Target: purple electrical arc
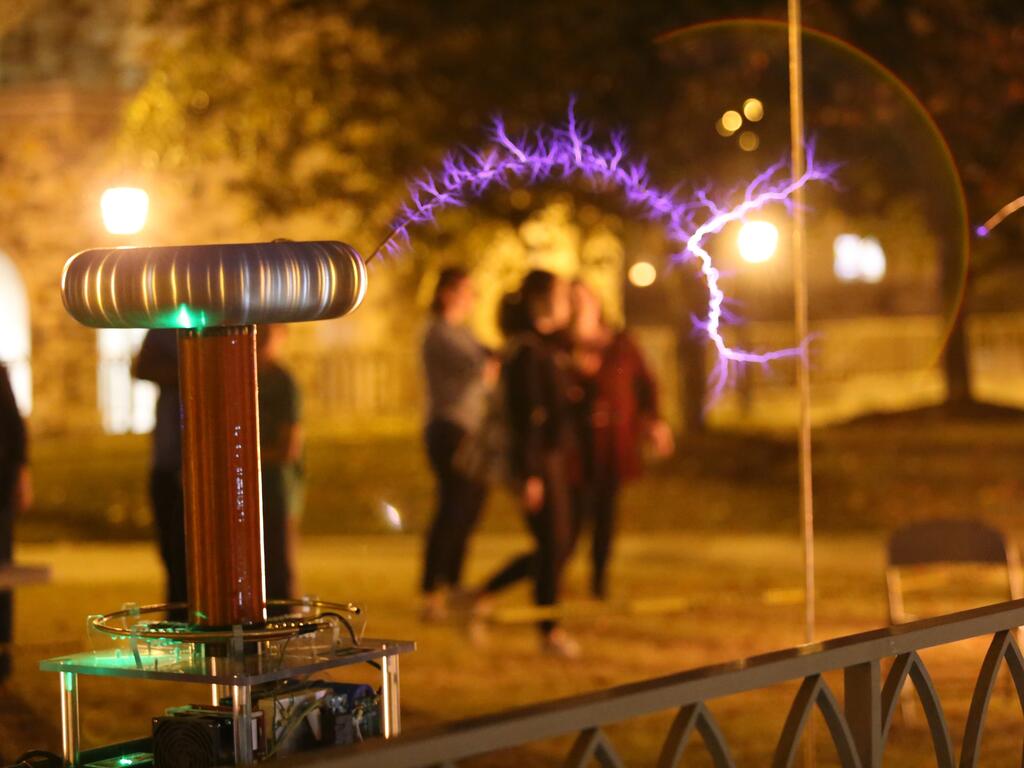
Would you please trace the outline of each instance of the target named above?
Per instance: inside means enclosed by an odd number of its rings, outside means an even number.
[[[802,355],[805,346],[756,353],[729,346],[721,333],[725,295],[720,285],[721,276],[704,242],[729,224],[773,203],[791,207],[791,194],[811,181],[830,181],[836,166],[817,162],[813,145],[808,146],[805,173],[796,180],[783,175],[786,163],[775,163],[747,184],[741,202],[730,205],[714,200],[706,190],[699,190],[688,199],[682,199],[675,188],[666,191],[652,183],[645,159],[630,160],[623,133],[612,133],[604,146],[594,142],[591,126],[576,120],[574,104],[570,101],[566,123],[558,127],[542,126],[515,139],[509,136],[502,118],[496,116],[491,125],[492,145],[480,150],[465,150],[445,157],[439,170],[414,179],[409,186],[409,198],[393,221],[391,232],[370,258],[380,252],[395,255],[409,242],[412,226],[435,221],[438,214],[446,208],[463,206],[495,185],[506,187],[515,182],[532,184],[553,178],[580,176],[600,186],[620,189],[629,205],[647,219],[660,222],[676,250],[668,257],[671,264],[695,259],[709,290],[708,314],[695,324],[709,336],[719,359],[711,378],[716,395],[727,384],[731,365],[766,364],[774,360]]]

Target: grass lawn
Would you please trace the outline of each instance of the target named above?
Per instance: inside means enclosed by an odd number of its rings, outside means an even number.
[[[629,534],[621,541],[615,562],[616,590],[608,613],[567,622],[584,646],[584,659],[570,663],[537,656],[534,630],[526,624],[496,627],[487,648],[470,648],[460,625],[424,626],[417,619],[416,581],[421,543],[413,535],[309,537],[303,542],[301,576],[303,591],[365,605],[371,635],[415,639],[420,649],[402,661],[404,724],[406,729],[661,675],[796,644],[802,639],[801,608],[791,601],[772,598],[800,585],[800,548],[794,536],[776,534]],[[111,544],[24,544],[18,553],[22,560],[50,562],[55,573],[52,584],[27,588],[18,594],[16,672],[0,699],[0,753],[10,760],[21,747],[59,747],[57,679],[34,669],[38,658],[87,648],[85,615],[117,608],[126,600],[149,601],[160,597],[160,570],[151,546],[124,542]],[[826,534],[819,543],[820,635],[824,638],[881,626],[885,618],[882,539],[878,534]],[[166,706],[207,697],[202,689],[147,683],[127,683],[97,678],[83,681],[82,716],[87,746],[139,733]],[[796,686],[792,684],[710,703],[741,765],[766,766]],[[970,694],[986,642],[973,641],[924,653],[949,715],[954,740],[959,742]],[[985,765],[1009,765],[1020,757],[1020,716],[1005,684],[997,690],[985,742]],[[668,712],[610,728],[610,737],[629,765],[652,765],[673,713]],[[887,766],[931,766],[923,715],[910,722],[896,721]],[[943,611],[964,607],[972,601],[1003,599],[1001,589],[974,574],[953,584],[941,601],[909,602],[909,610]],[[474,542],[469,575],[474,581],[528,542],[519,534],[485,534]],[[559,765],[570,744],[565,738],[469,764],[510,766]],[[676,596],[691,598],[693,607],[673,614],[630,615],[615,607],[625,600]],[[582,600],[586,563],[577,557],[568,579],[569,600]],[[504,606],[519,606],[529,602],[525,589],[507,595]],[[686,765],[708,765],[700,750],[690,750]],[[835,765],[831,747],[822,744],[820,765]],[[841,696],[841,678],[829,680]]]

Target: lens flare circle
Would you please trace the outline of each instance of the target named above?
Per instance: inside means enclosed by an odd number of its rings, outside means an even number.
[[[898,296],[892,280],[892,305],[907,313],[933,311],[942,316],[942,327],[925,356],[930,369],[939,362],[965,297],[971,234],[982,236],[993,228],[988,221],[975,228],[968,225],[966,199],[958,169],[944,136],[920,99],[892,72],[869,54],[830,34],[804,27],[802,31],[805,66],[805,109],[808,124],[822,153],[857,158],[844,167],[843,185],[834,192],[812,192],[807,204],[815,213],[806,234],[810,252],[830,253],[835,236],[844,232],[871,231],[884,248],[888,274],[906,274],[918,281],[911,296]],[[787,25],[783,22],[761,19],[730,19],[713,21],[672,30],[657,38],[665,64],[677,72],[675,115],[718,120],[722,110],[715,105],[703,105],[703,95],[710,91],[758,99],[767,114],[788,97]],[[703,162],[752,163],[757,153],[735,159],[727,155],[736,145],[716,151],[712,139],[704,143],[710,151],[693,162],[682,156],[676,175],[683,178],[699,171]],[[765,119],[756,125],[761,151],[776,157],[789,142],[783,124]],[[861,291],[846,305],[835,303],[843,317],[852,318],[851,307],[858,306],[865,315],[878,310]],[[755,128],[755,120],[741,104],[746,122],[735,138]],[[822,279],[824,269],[815,278],[826,296],[834,289]],[[864,359],[868,367],[875,364],[869,353]]]

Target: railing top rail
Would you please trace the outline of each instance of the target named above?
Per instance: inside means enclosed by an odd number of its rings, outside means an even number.
[[[615,687],[600,691],[559,699],[406,733],[390,740],[303,754],[286,762],[289,766],[344,768],[406,768],[428,766],[579,731],[617,721],[778,684],[792,680],[988,634],[1024,625],[1024,600],[1015,600],[891,627],[846,636]]]

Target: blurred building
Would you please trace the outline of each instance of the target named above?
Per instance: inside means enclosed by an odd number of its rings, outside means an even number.
[[[110,149],[115,137],[121,105],[142,76],[128,65],[139,4],[118,0],[100,4],[61,0],[6,0],[0,19],[0,154],[0,335],[0,356],[9,366],[21,408],[31,413],[33,430],[45,432],[96,428],[100,419],[97,410],[97,343],[95,334],[72,323],[60,305],[59,286],[62,261],[85,244],[103,241],[95,206],[109,172]]]

